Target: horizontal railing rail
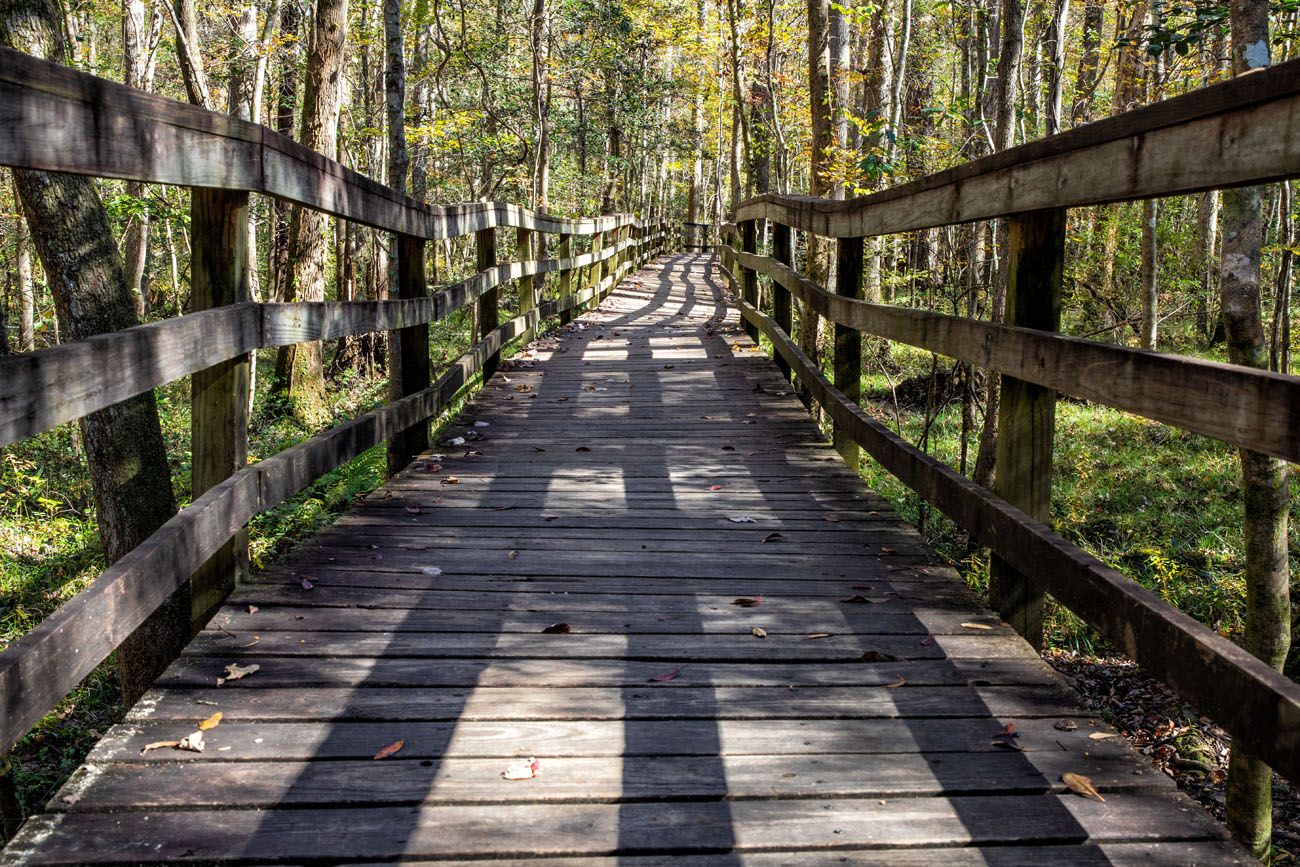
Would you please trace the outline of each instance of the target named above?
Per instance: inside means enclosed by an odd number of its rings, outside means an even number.
[[[542,321],[558,315],[563,320],[609,293],[625,275],[665,248],[669,230],[665,222],[618,214],[586,219],[558,218],[500,202],[430,205],[408,198],[263,127],[151,95],[0,47],[0,165],[191,187],[193,232],[192,285],[195,313],[0,360],[0,446],[20,441],[187,376],[193,377],[194,501],[0,654],[0,754],[9,749],[187,581],[209,612],[229,590],[239,569],[232,542],[246,543],[246,523],[368,449],[387,442],[390,470],[407,462],[428,442],[424,423],[444,410],[477,374],[489,378],[506,343],[531,336]],[[246,441],[247,377],[228,375],[256,350],[380,331],[390,332],[390,402],[255,464],[243,465]],[[248,193],[259,193],[394,233],[398,276],[391,301],[256,303],[247,298],[245,247],[232,240],[247,230]],[[425,242],[475,233],[477,273],[433,292],[425,279]],[[467,351],[435,378],[431,376],[427,326],[477,302],[479,330]],[[514,281],[519,287],[519,315],[499,326],[499,288]],[[515,227],[520,261],[497,263],[497,228]],[[558,257],[533,258],[538,233],[558,240]],[[535,278],[556,273],[556,297],[544,301]],[[574,254],[573,238],[591,235],[591,251]]]
[[[991,551],[990,600],[1031,641],[1040,640],[1043,594],[1049,593],[1183,698],[1214,718],[1249,750],[1294,782],[1300,780],[1300,685],[1049,529],[1055,402],[1058,391],[1293,462],[1300,462],[1300,379],[1284,374],[1095,342],[1058,334],[1067,208],[1186,193],[1300,177],[1300,61],[1293,61],[943,171],[882,192],[846,201],[764,194],[739,204],[735,223],[724,225],[718,250],[749,334],[770,340],[780,366],[831,419],[837,446],[855,460],[854,443]],[[1002,374],[996,478],[991,492],[902,439],[859,407],[862,334],[901,342]],[[866,301],[861,296],[866,238],[995,218],[1007,220],[1003,271],[1007,298],[1005,323],[995,323]],[[833,238],[837,277],[833,292],[794,270],[795,231]],[[832,382],[794,340],[793,299],[802,304],[799,329],[823,316],[836,327]],[[758,291],[758,276],[770,278],[766,313]],[[759,255],[759,237],[769,237],[767,255]]]

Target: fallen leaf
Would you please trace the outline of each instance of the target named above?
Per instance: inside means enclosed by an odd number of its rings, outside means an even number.
[[[726,451],[730,451],[734,452],[736,447],[729,445],[725,445],[721,447],[721,450]]]
[[[423,509],[418,505],[405,505],[405,511],[410,514],[415,515],[421,514]]]
[[[875,650],[866,650],[861,657],[861,661],[866,662],[891,662],[898,661],[897,657],[881,651]]]
[[[1000,732],[993,737],[997,738],[1018,738],[1020,735],[1014,722],[1011,722],[1006,724]]]
[[[143,755],[148,752],[156,749],[169,748],[175,748],[180,746],[180,740],[170,740],[168,741],[158,741],[147,744],[141,749],[140,754]]]
[[[576,452],[589,452],[592,450],[588,447],[584,446],[580,446],[575,449]]]
[[[475,427],[485,428],[490,426],[490,423],[486,421],[475,421],[474,424]]]
[[[508,766],[502,774],[503,779],[514,781],[531,779],[537,776],[540,769],[540,762],[535,758],[531,757],[525,761],[514,763]]]
[[[440,482],[440,484],[445,485],[455,485],[460,483],[459,477],[449,476],[444,478]]]
[[[421,569],[422,574],[432,577],[437,577],[443,574],[443,570],[439,567],[430,565],[431,566],[426,566]]]
[[[844,603],[855,604],[872,604],[871,600],[860,594],[856,594],[840,601]]]
[[[260,610],[258,606],[252,605],[247,605],[247,613],[250,615],[254,615]]]
[[[935,638],[932,636],[928,636],[924,638],[919,642],[921,646],[932,646],[935,642]]]
[[[1025,748],[1016,742],[1011,740],[993,740],[992,745],[996,747],[1022,752],[1026,752]]]
[[[1072,720],[1066,719],[1058,720],[1054,725],[1054,729],[1065,732],[1071,732],[1077,730],[1078,726],[1077,723]]]
[[[314,589],[315,583],[314,584],[315,579],[304,575],[300,580],[300,585],[303,590],[308,591]]]
[[[742,515],[738,516],[730,516],[729,521],[733,523],[757,523],[756,519],[752,516],[748,515]]]
[[[713,492],[722,491],[726,485],[716,484],[708,487],[707,491]]]
[[[838,523],[840,520],[837,516],[827,515],[822,518],[823,521],[833,523]]]
[[[763,639],[767,637],[767,632],[760,627],[754,626],[751,630],[752,635],[757,638]]]
[[[1081,796],[1101,802],[1105,802],[1104,798],[1095,787],[1091,779],[1085,776],[1065,771],[1061,776],[1061,780],[1069,790]]]
[[[897,688],[904,686],[907,682],[905,678],[900,675],[895,683],[887,684],[883,687],[892,689]]]
[[[1093,740],[1100,740],[1113,738],[1118,736],[1117,734],[1109,732],[1092,732],[1088,737]]]
[[[833,637],[834,633],[822,632],[812,633],[805,636],[804,640],[818,640]]]
[[[571,633],[571,626],[566,622],[558,622],[545,627],[542,631],[543,634],[567,634]]]
[[[509,560],[516,560],[519,556],[519,550],[510,550],[507,556]]]
[[[64,796],[61,800],[68,805],[76,805],[82,797],[82,793],[75,793]]]
[[[404,747],[404,739],[400,739],[380,749],[373,757],[373,760],[381,760],[397,753]]]
[[[766,543],[777,541],[785,538],[780,532],[774,532],[767,535],[762,541]]]
[[[254,673],[260,669],[260,665],[254,664],[246,666],[242,666],[238,664],[230,664],[225,667],[226,676],[217,678],[217,685],[220,686],[229,681],[239,680]]]
[[[739,597],[733,600],[731,604],[741,607],[755,607],[761,604],[762,598],[761,596],[757,597]]]
[[[177,743],[177,748],[181,750],[201,753],[204,751],[205,745],[202,731],[194,731]]]
[[[671,671],[651,676],[647,680],[647,682],[664,682],[673,680],[680,676],[681,671],[680,667]]]
[[[447,440],[447,444],[453,446],[463,446],[466,441],[463,437],[454,437]]]
[[[990,631],[995,627],[985,624],[973,622],[964,622],[960,624],[960,626],[968,629]]]
[[[216,727],[221,721],[223,717],[223,713],[218,711],[202,721],[198,725],[199,731],[206,731]]]

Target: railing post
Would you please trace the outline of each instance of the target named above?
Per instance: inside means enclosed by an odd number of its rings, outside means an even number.
[[[740,265],[741,291],[742,299],[752,306],[757,307],[757,275],[755,271]],[[756,254],[757,250],[756,241],[756,222],[752,220],[746,220],[739,223],[741,237],[742,251],[751,254]],[[747,320],[744,320],[744,329],[751,339],[757,342],[759,338],[759,333],[757,327]]]
[[[792,328],[792,301],[789,290],[773,279],[772,283],[773,299],[773,317],[776,325],[790,336]],[[772,228],[772,256],[777,261],[790,267],[793,262],[792,232],[789,226],[773,221]],[[774,353],[777,365],[785,379],[790,379],[791,373],[790,365],[780,353]]]
[[[1049,523],[1056,391],[1003,375],[996,447],[994,492],[1038,521]],[[1048,331],[1059,331],[1066,218],[1063,208],[1019,214],[1008,219],[1006,261],[1006,324]],[[1036,582],[1012,569],[997,557],[991,557],[989,591],[991,604],[1033,647],[1041,649],[1044,594]]]
[[[558,283],[559,281],[558,297],[563,300],[572,294],[572,268],[564,268],[559,273]],[[572,234],[562,232],[559,236],[558,247],[558,258],[563,259],[572,258]],[[560,314],[560,321],[562,325],[572,321],[572,308],[564,310]]]
[[[856,404],[861,401],[861,365],[862,343],[861,333],[856,329],[836,323],[834,327],[834,386]],[[863,296],[863,258],[865,237],[846,237],[837,239],[836,252],[837,260],[836,295],[860,300]],[[849,466],[856,472],[859,465],[860,447],[837,425],[833,432],[834,445]]]
[[[429,388],[431,381],[431,365],[429,351],[429,328],[426,322],[389,332],[389,400],[394,401]],[[399,233],[396,237],[397,273],[396,295],[398,299],[412,299],[422,297],[428,294],[424,239]],[[421,422],[395,434],[388,443],[387,463],[389,475],[397,473],[429,446],[427,421]]]
[[[589,289],[598,285],[603,276],[604,262],[594,262],[589,266],[587,284],[583,289]],[[597,232],[592,235],[591,246],[591,254],[594,256],[599,255],[603,248],[604,232]]]
[[[533,275],[519,277],[518,284],[518,309],[521,316],[530,312],[537,307],[536,289],[537,281]],[[535,233],[531,230],[521,227],[517,231],[516,257],[518,262],[523,263],[531,262],[534,258],[533,241]],[[535,339],[535,328],[527,328],[521,336],[521,344],[525,345]]]
[[[475,337],[480,340],[492,333],[498,326],[498,303],[499,287],[495,287],[479,297],[478,306],[479,334]],[[495,226],[476,231],[476,269],[481,272],[497,266],[496,234]],[[500,360],[499,349],[485,359],[482,369],[482,382],[487,383],[496,371]]]
[[[249,196],[246,192],[199,188],[191,189],[191,304],[193,312],[250,300],[247,226]],[[243,467],[247,463],[249,360],[247,356],[221,363],[192,375],[191,382],[192,497],[196,498]],[[196,631],[204,625],[234,587],[248,575],[247,532],[241,529],[191,577],[191,621]]]

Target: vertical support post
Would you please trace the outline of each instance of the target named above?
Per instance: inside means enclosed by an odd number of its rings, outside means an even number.
[[[498,328],[498,303],[499,287],[495,287],[479,297],[478,306],[479,334],[475,338],[481,340]],[[496,229],[493,227],[477,231],[475,236],[476,248],[476,269],[481,272],[497,266]],[[499,350],[485,359],[482,370],[483,383],[488,382],[496,371],[500,360]]]
[[[536,290],[537,281],[533,275],[519,277],[517,286],[519,315],[524,315],[535,309],[537,305]],[[523,263],[531,262],[534,258],[533,241],[535,233],[531,230],[520,227],[517,231],[516,257],[518,262]],[[535,338],[535,328],[527,328],[522,335],[522,343],[527,344]]]
[[[742,299],[752,306],[757,307],[757,275],[755,271],[740,265],[741,291]],[[756,238],[756,224],[754,220],[747,220],[739,222],[739,228],[741,236],[741,248],[743,252],[753,254],[757,253]],[[744,329],[751,339],[757,342],[759,338],[758,328],[746,319],[744,323]]]
[[[389,331],[389,400],[394,401],[429,388],[431,381],[431,364],[429,352],[429,325],[425,323]],[[413,299],[428,295],[424,239],[399,233],[396,237],[397,274],[396,297],[400,299]],[[393,475],[406,466],[429,445],[427,420],[396,433],[388,442],[387,463],[389,475]]]
[[[559,283],[558,298],[564,299],[571,295],[573,290],[572,284],[573,268],[564,268],[559,273]],[[558,249],[558,258],[563,259],[568,259],[572,257],[572,234],[562,232],[559,236]],[[560,312],[560,324],[568,324],[572,319],[572,308]]]
[[[594,288],[603,278],[604,262],[595,262],[590,266],[587,286],[583,288]],[[598,232],[593,234],[591,244],[591,254],[598,255],[602,252],[605,232]]]
[[[837,323],[834,327],[834,386],[856,404],[861,401],[861,366],[862,344],[861,333],[855,329]],[[836,295],[860,300],[863,296],[863,259],[865,238],[859,237],[838,238],[836,248],[837,264]],[[851,469],[858,471],[861,448],[837,425],[833,432],[834,445]]]
[[[191,277],[192,309],[196,311],[250,301],[247,224],[249,197],[247,192],[193,188],[191,195]],[[245,356],[217,364],[191,376],[191,403],[192,491],[196,498],[247,464],[249,357]],[[248,572],[247,532],[241,529],[191,577],[191,622],[197,632]]]
[[[792,329],[792,299],[788,290],[773,279],[772,283],[773,299],[773,317],[776,325],[790,336]],[[791,267],[793,260],[792,233],[789,226],[773,221],[772,228],[772,256],[778,262]],[[780,353],[775,353],[775,361],[785,379],[790,379],[791,373],[790,365]]]
[[[994,492],[1038,521],[1049,522],[1056,391],[1003,375],[995,465]],[[1066,218],[1063,208],[1019,214],[1008,220],[1006,263],[1006,324],[1048,331],[1059,331]],[[1035,648],[1042,648],[1044,593],[1031,577],[1022,575],[995,556],[990,563],[990,604]]]

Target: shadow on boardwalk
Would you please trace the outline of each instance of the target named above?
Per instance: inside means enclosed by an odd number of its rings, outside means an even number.
[[[830,449],[773,365],[739,331],[710,272],[711,256],[672,256],[632,277],[599,311],[502,372],[463,414],[461,429],[486,437],[425,456],[275,572],[242,589],[123,724],[110,731],[71,783],[5,852],[14,863],[327,863],[548,858],[547,864],[781,864],[1006,864],[1239,863],[1220,830],[1119,741],[1088,737],[1103,730],[1029,648],[989,613]],[[200,755],[143,746],[183,736],[217,709],[224,715]],[[1064,792],[1061,773],[1088,774],[1107,796],[1100,804]],[[229,662],[260,666],[253,675],[218,688],[215,678]],[[536,757],[535,779],[504,780],[507,767]]]

